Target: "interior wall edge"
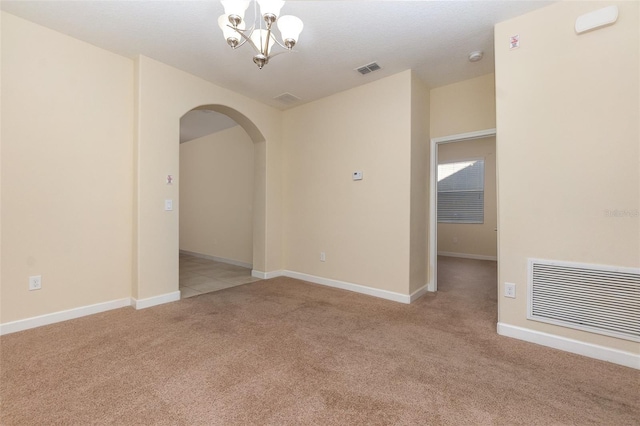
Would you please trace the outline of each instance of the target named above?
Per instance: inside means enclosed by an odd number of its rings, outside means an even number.
[[[142,299],[131,298],[131,305],[137,310],[144,309],[155,306],[180,300],[181,295],[180,291],[175,291],[160,295]]]

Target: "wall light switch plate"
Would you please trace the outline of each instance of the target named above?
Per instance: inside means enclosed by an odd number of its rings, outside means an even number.
[[[172,200],[168,199],[166,200],[165,201],[165,206],[164,210],[167,211],[172,211],[173,209],[173,204]]]

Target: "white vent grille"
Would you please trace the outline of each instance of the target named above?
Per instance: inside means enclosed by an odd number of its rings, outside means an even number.
[[[621,268],[529,259],[529,303],[528,318],[535,320],[640,342],[640,269]]]
[[[274,97],[274,99],[284,104],[289,105],[296,103],[302,100],[298,97],[290,93],[286,92]]]
[[[356,68],[356,71],[363,75],[376,71],[381,69],[381,66],[375,62],[372,62],[372,63]]]

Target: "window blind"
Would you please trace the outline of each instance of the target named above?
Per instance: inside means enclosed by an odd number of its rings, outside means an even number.
[[[484,223],[484,160],[475,160],[471,161],[438,164],[437,209],[438,222],[447,223]]]

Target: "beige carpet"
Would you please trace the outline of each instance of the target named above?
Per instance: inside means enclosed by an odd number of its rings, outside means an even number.
[[[495,262],[443,258],[440,263],[440,292],[426,296],[410,306],[288,279],[279,278],[232,288],[141,311],[127,308],[0,337],[1,361],[1,425],[114,424],[228,425],[233,424],[369,424],[402,424],[505,425],[528,424],[627,425],[640,424],[640,373],[635,370],[503,337],[496,335]]]

